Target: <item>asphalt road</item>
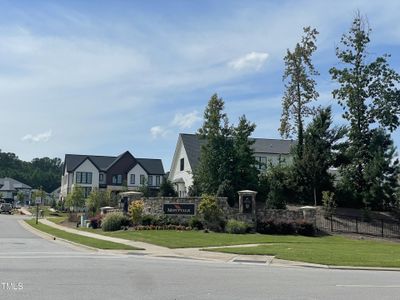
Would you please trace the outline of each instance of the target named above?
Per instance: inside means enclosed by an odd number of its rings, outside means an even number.
[[[18,222],[21,217],[4,215],[0,215],[0,299],[28,299],[32,300],[59,299],[221,299],[400,299],[400,272],[378,271],[357,271],[265,266],[267,265],[205,262],[182,259],[154,258],[135,255],[101,254],[73,247],[62,242],[45,240],[24,229]]]

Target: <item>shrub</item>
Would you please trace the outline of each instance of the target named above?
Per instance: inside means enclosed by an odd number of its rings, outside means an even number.
[[[226,232],[234,234],[243,234],[247,232],[248,226],[245,222],[239,221],[233,219],[229,219],[225,227]]]
[[[128,223],[129,225],[129,219],[121,213],[117,212],[113,212],[115,213],[107,213],[102,222],[102,230],[105,231],[115,231],[120,230],[122,226],[127,226]]]
[[[199,212],[202,216],[205,222],[206,227],[211,230],[216,231],[222,231],[224,227],[225,224],[223,220],[221,219],[222,213],[221,209],[218,207],[216,199],[214,196],[204,195],[206,196],[203,196],[198,209]]]
[[[193,216],[189,221],[189,226],[194,229],[201,230],[204,228],[203,224],[200,218],[199,218],[195,216]]]
[[[171,230],[184,231],[188,231],[192,228],[181,225],[165,225],[161,226],[151,225],[139,225],[132,228],[135,230],[139,230],[137,231],[144,230]]]
[[[133,201],[129,206],[128,210],[131,217],[132,223],[135,225],[139,225],[141,222],[143,214],[144,208],[144,201],[142,200],[135,200],[137,201]]]
[[[324,211],[324,216],[327,217],[335,213],[337,205],[335,200],[334,198],[335,196],[333,192],[329,191],[323,191],[322,194],[322,199]]]
[[[313,223],[307,222],[303,220],[298,220],[293,222],[274,220],[268,220],[263,222],[257,222],[256,231],[262,234],[280,234],[284,235],[297,234],[302,235],[311,236],[315,235],[315,228]]]
[[[90,223],[90,227],[94,229],[100,228],[101,227],[101,223],[102,217],[101,215],[98,215],[89,219]]]
[[[158,218],[151,215],[144,215],[142,218],[141,224],[145,226],[148,225],[158,225],[158,224],[159,219]]]
[[[159,196],[164,197],[177,197],[178,195],[173,186],[172,182],[168,179],[163,179],[163,181],[161,185],[160,184]]]
[[[300,235],[309,236],[314,236],[315,234],[315,228],[313,223],[307,222],[303,220],[299,220],[301,221],[296,222],[296,233]]]
[[[292,234],[296,234],[296,224],[293,222],[283,221],[279,221],[277,225],[278,225],[278,234],[288,235]]]

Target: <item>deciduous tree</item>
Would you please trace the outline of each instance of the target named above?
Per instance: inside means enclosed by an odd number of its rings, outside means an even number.
[[[354,203],[368,205],[372,196],[372,188],[374,184],[371,177],[367,174],[372,167],[374,156],[371,146],[375,128],[379,127],[384,131],[392,132],[399,126],[400,106],[400,92],[398,88],[400,81],[400,76],[388,64],[389,55],[384,55],[371,60],[368,51],[370,28],[358,12],[349,31],[341,38],[341,45],[336,50],[336,54],[341,63],[343,63],[343,68],[331,68],[330,72],[333,79],[339,83],[339,87],[333,91],[333,95],[344,109],[343,118],[348,121],[348,146],[345,152],[349,162],[343,169],[343,182],[354,197]]]

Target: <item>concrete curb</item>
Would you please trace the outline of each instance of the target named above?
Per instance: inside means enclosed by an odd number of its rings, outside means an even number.
[[[74,247],[86,250],[91,250],[91,252],[100,252],[101,249],[96,248],[81,244],[64,239],[57,237],[55,237],[52,235],[37,229],[33,227],[23,220],[18,220],[19,224],[27,230],[36,235],[44,239],[57,243],[57,241],[62,243],[69,244],[69,246],[74,246]]]

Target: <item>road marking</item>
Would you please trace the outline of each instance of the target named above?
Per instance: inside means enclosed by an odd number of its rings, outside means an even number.
[[[22,256],[0,256],[0,259],[43,259],[66,258],[84,258],[99,259],[97,258],[104,259],[117,259],[126,258],[126,256],[100,256],[80,255],[58,255],[46,256],[42,255],[36,256],[30,256],[28,255],[24,256],[20,255]]]
[[[343,287],[360,288],[400,288],[400,285],[369,285],[365,284],[367,285],[336,285],[336,287]]]

